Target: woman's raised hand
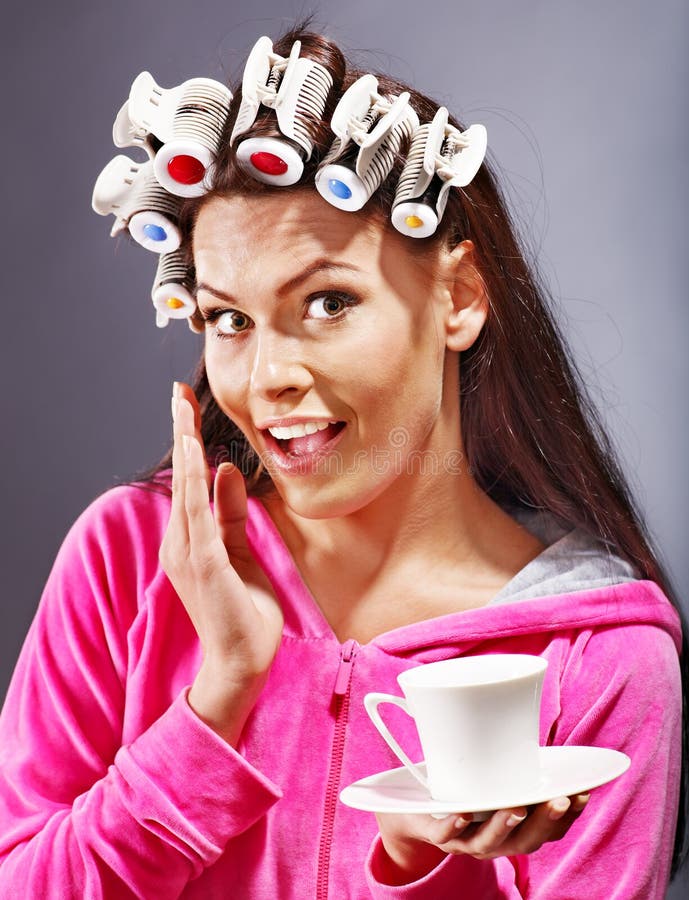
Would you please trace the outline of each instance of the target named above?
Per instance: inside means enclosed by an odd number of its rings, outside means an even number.
[[[210,477],[201,436],[201,417],[196,397],[188,385],[176,383],[172,404],[174,430],[172,501],[169,523],[159,551],[160,562],[187,611],[198,635],[203,653],[202,664],[188,694],[188,702],[197,714],[229,742],[235,744],[262,688],[279,645],[283,622],[282,613],[269,582],[250,552],[246,537],[247,498],[242,475],[231,463],[224,463],[218,468],[214,485],[214,507],[211,511],[209,499]]]

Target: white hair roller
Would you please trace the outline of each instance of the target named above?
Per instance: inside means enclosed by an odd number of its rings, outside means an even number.
[[[139,164],[124,155],[118,155],[102,170],[95,184],[92,199],[92,209],[101,215],[113,214],[116,219],[111,231],[112,237],[128,228],[131,235],[138,243],[147,249],[160,254],[176,250],[180,245],[181,237],[177,223],[180,201],[160,186],[154,174],[152,160]]]
[[[191,293],[192,284],[189,271],[182,251],[178,250],[160,256],[151,296],[156,312],[156,325],[160,328],[165,327],[170,319],[180,319],[192,317],[196,309],[196,303]]]
[[[231,145],[236,147],[236,158],[241,167],[256,179],[273,185],[282,186],[296,183],[303,173],[304,161],[310,158],[313,147],[311,134],[314,122],[320,121],[332,83],[332,78],[327,69],[315,61],[300,57],[301,42],[295,41],[287,58],[274,54],[271,39],[263,35],[253,47],[244,69],[242,87],[242,99],[230,140]],[[284,138],[248,137],[240,140],[253,126],[261,105],[274,110],[279,129]]]
[[[422,238],[432,235],[436,230],[446,207],[450,186],[464,187],[472,181],[484,159],[487,147],[487,131],[483,125],[475,124],[462,133],[448,122],[448,110],[440,106],[431,122],[419,126],[415,131],[405,165],[399,181],[392,209],[392,223],[397,230],[406,236]]]
[[[418,124],[418,117],[409,103],[410,93],[404,92],[397,97],[386,98],[378,93],[378,82],[374,75],[367,74],[355,81],[342,96],[333,114],[331,127],[336,136],[336,140],[320,166],[316,176],[316,189],[332,205],[346,211],[360,210],[391,171],[403,138],[410,138]]]
[[[133,82],[128,99],[117,116],[113,130],[113,139],[116,146],[139,146],[154,158],[154,172],[161,186],[171,193],[181,197],[199,197],[208,190],[211,168],[216,156],[224,126],[229,113],[232,95],[229,89],[219,82],[205,78],[191,79],[174,88],[164,89],[158,86],[150,73],[142,72]]]

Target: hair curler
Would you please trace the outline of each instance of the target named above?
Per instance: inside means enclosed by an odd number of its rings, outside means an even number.
[[[92,197],[92,209],[102,215],[114,214],[116,220],[110,233],[113,237],[128,227],[130,235],[143,247],[156,253],[166,253],[177,250],[182,238],[177,224],[180,201],[160,186],[153,172],[152,160],[139,164],[124,155],[118,155],[102,170],[96,182]]]
[[[242,99],[230,140],[231,145],[235,147],[237,160],[241,167],[255,178],[269,184],[284,186],[296,183],[303,173],[304,162],[310,158],[313,149],[312,134],[314,124],[320,121],[333,80],[327,69],[315,61],[300,56],[301,42],[295,41],[287,58],[274,54],[271,39],[263,35],[254,46],[245,65],[242,86]],[[248,137],[239,139],[253,127],[261,105],[274,110],[282,138],[260,137]]]
[[[335,142],[319,167],[316,177],[316,189],[329,203],[345,211],[360,210],[391,171],[403,138],[410,138],[418,123],[418,117],[409,103],[409,92],[404,92],[397,97],[385,98],[378,93],[378,82],[374,75],[366,74],[352,84],[342,96],[333,114],[331,127],[336,136]]]
[[[160,328],[165,327],[171,318],[175,319],[190,318],[196,310],[196,303],[191,293],[192,283],[191,276],[183,252],[177,250],[160,256],[151,295],[156,312],[156,325]]]
[[[113,128],[113,139],[116,147],[139,146],[153,158],[155,175],[161,186],[179,197],[199,197],[208,190],[210,171],[216,155],[225,123],[229,113],[232,95],[228,88],[216,81],[205,78],[193,78],[172,89],[164,89],[158,86],[150,73],[142,72],[133,82],[128,99],[119,112]]]
[[[391,215],[393,226],[404,235],[419,238],[428,237],[435,232],[442,218],[447,202],[450,186],[463,187],[470,183],[476,174],[485,156],[487,145],[487,131],[482,124],[474,124],[462,133],[448,122],[448,109],[440,106],[431,122],[419,126],[414,133],[405,165],[399,180]]]

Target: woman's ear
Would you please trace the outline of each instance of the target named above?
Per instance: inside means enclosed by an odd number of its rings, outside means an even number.
[[[489,306],[485,285],[475,264],[475,252],[473,244],[470,240],[464,240],[453,248],[447,255],[449,296],[446,320],[446,347],[457,352],[465,350],[472,345],[477,338],[486,320]]]

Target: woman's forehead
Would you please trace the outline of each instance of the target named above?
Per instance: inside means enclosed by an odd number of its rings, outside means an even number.
[[[385,283],[397,290],[425,290],[438,270],[439,258],[430,250],[422,258],[410,250],[409,239],[387,226],[374,214],[344,212],[329,205],[314,191],[298,191],[287,194],[278,192],[252,196],[213,197],[204,203],[197,217],[193,238],[193,252],[197,283],[244,294],[281,279],[286,281],[312,266],[316,261],[325,259],[350,266],[358,271],[357,277],[372,285]]]
[[[387,231],[374,217],[345,213],[327,204],[314,192],[299,191],[288,194],[266,194],[255,196],[214,197],[204,204],[198,214],[193,234],[193,250],[195,258],[208,253],[224,253],[239,258],[257,254],[263,256],[283,253],[288,249],[326,253],[358,252],[367,247],[369,255],[382,244]]]

